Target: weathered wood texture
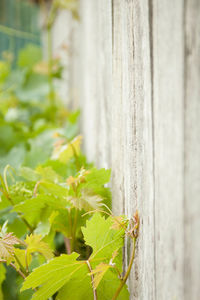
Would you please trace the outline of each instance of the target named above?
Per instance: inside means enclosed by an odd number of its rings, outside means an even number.
[[[196,0],[187,0],[185,7],[185,200],[184,204],[185,214],[184,223],[185,227],[185,269],[184,276],[185,280],[184,284],[185,288],[185,299],[199,299],[200,291],[200,208],[200,1]]]
[[[80,73],[78,85],[80,88],[79,92],[82,109],[82,130],[85,141],[84,146],[90,160],[95,159],[98,164],[105,167],[109,167],[110,163],[110,144],[111,120],[110,115],[112,107],[111,85],[112,71],[112,5],[110,0],[90,0],[86,1],[81,1],[81,18],[79,40],[80,63],[78,72]]]
[[[183,186],[184,164],[183,158],[184,150],[183,130],[184,126],[183,121],[184,93],[184,60],[183,7],[183,1],[158,1],[153,1],[152,16],[152,38],[153,42],[152,47],[153,73],[153,112],[154,147],[155,197],[155,259],[156,267],[155,271],[156,277],[156,299],[184,299],[183,290],[183,254],[184,246],[183,208],[184,190]]]
[[[112,177],[111,186],[113,194],[113,210],[117,213],[126,213],[130,218],[137,208],[141,218],[140,235],[134,269],[129,280],[131,299],[176,300],[198,300],[200,293],[200,198],[200,85],[200,4],[198,0],[185,1],[159,0],[80,0],[80,23],[75,33],[75,54],[72,62],[73,78],[71,85],[77,87],[77,93],[82,109],[81,129],[84,135],[84,148],[90,159],[95,161],[100,167],[112,167]],[[126,261],[129,254],[129,248],[126,244]]]
[[[113,2],[113,78],[112,118],[112,144],[111,148],[112,162],[111,166],[112,170],[113,210],[118,213],[126,213],[130,218],[137,208],[141,216],[141,231],[138,252],[135,268],[129,280],[130,291],[133,298],[148,299],[154,299],[155,293],[155,283],[154,240],[154,196],[153,171],[152,119],[151,80],[150,45],[149,36],[148,5],[148,1],[122,1],[118,0]]]

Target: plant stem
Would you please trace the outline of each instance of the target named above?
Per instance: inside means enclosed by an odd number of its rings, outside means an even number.
[[[34,188],[33,193],[33,197],[36,197],[37,196],[37,192],[39,185],[43,182],[41,180],[37,182]]]
[[[26,269],[26,273],[29,273],[28,262],[28,257],[27,248],[25,251],[25,259]]]
[[[27,273],[25,269],[16,255],[14,255],[15,258],[21,269],[24,274]]]
[[[72,237],[71,252],[75,251],[74,250],[74,247],[76,235],[77,220],[78,216],[78,209],[75,208],[75,213],[73,225],[72,230]]]
[[[93,274],[91,274],[90,274],[92,283],[93,292],[94,300],[98,300],[97,297],[97,291],[94,285],[94,278]],[[89,260],[86,261],[89,271],[90,271],[90,273],[92,273],[92,267],[91,266]]]
[[[31,234],[34,230],[34,229],[24,217],[22,217],[22,216],[19,212],[18,215],[22,221],[23,221],[26,226],[30,231]]]
[[[71,142],[68,142],[68,143],[71,147],[75,158],[77,170],[78,172],[81,168],[81,165],[80,164],[78,155],[74,146]]]
[[[120,280],[123,280],[122,274],[120,273],[119,269],[115,266],[114,265],[114,269],[117,273]]]
[[[34,34],[27,32],[23,32],[25,31],[18,30],[2,25],[0,25],[0,32],[5,34],[11,36],[22,38],[34,41],[35,39],[37,42],[37,36]]]
[[[7,166],[4,168],[3,176],[4,174],[4,182],[7,193],[9,193],[9,190],[7,180],[7,171],[10,166],[9,165],[5,165]]]
[[[27,227],[30,231],[32,233],[34,229],[24,217],[22,217],[22,215],[18,212],[17,214],[19,217]],[[11,204],[13,207],[14,205],[14,203],[12,199],[10,198],[9,194],[5,193],[7,194],[4,194],[8,200]]]
[[[116,300],[125,284],[127,280],[131,270],[135,256],[136,237],[134,237],[132,238],[133,242],[133,246],[132,253],[128,268],[126,272],[126,273],[122,279],[122,280],[113,298],[112,299],[112,300]]]
[[[18,271],[14,264],[10,263],[11,267],[15,269],[16,271],[16,273],[17,271],[19,275],[24,279],[26,278],[26,277],[22,271],[19,269]]]
[[[67,254],[71,254],[72,253],[71,249],[70,238],[66,237],[64,237],[65,249],[66,247]]]
[[[0,174],[0,180],[2,187],[1,191],[4,195],[11,203],[13,206],[13,202],[12,201],[9,197],[8,191],[3,178]]]
[[[19,269],[19,271],[13,263],[10,263],[10,265],[14,270],[15,268],[15,270],[24,280],[26,277],[22,271]],[[7,261],[3,259],[0,259],[0,262],[7,263]]]

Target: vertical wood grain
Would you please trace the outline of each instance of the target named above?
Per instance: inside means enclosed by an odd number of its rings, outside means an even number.
[[[163,1],[155,0],[153,3],[153,55],[154,83],[153,87],[154,93],[153,105],[154,115],[154,145],[155,149],[154,153],[155,169],[155,225],[156,245],[155,249],[156,263],[156,299],[160,300],[171,299],[184,299],[183,287],[183,267],[184,227],[183,219],[184,215],[183,204],[184,193],[183,178],[184,165],[183,160],[184,149],[183,136],[183,116],[184,110],[183,99],[184,95],[183,91],[184,85],[184,46],[183,23],[183,1]]]
[[[184,274],[185,300],[193,299],[198,300],[200,293],[200,212],[200,2],[196,0],[186,1],[185,10],[185,217],[184,221],[185,227],[185,270]]]
[[[84,137],[84,148],[89,157],[89,159],[104,167],[110,167],[110,149],[111,139],[110,135],[111,131],[110,114],[111,105],[112,69],[112,7],[111,0],[96,0],[98,1],[89,0],[87,1],[82,1],[80,11],[80,48],[81,62],[80,66],[82,76],[80,80],[80,99],[82,110],[82,120],[81,127]]]
[[[130,218],[138,208],[141,220],[140,236],[137,255],[134,268],[129,281],[129,287],[131,295],[131,299],[154,299],[155,294],[154,269],[154,196],[153,173],[152,119],[151,76],[149,22],[149,12],[148,1],[125,1],[115,0],[113,3],[113,91],[112,114],[112,178],[113,208],[116,213],[126,213]],[[127,244],[126,251],[127,259],[129,255],[129,247]]]
[[[87,154],[89,160],[95,160],[96,156],[96,147],[97,137],[96,133],[97,127],[97,113],[98,85],[97,80],[98,60],[97,56],[98,46],[98,22],[97,5],[97,1],[87,0],[89,1],[81,1],[80,4],[80,44],[79,44],[81,56],[80,67],[80,71],[82,75],[80,82],[80,95],[81,117],[82,120],[81,125],[81,131],[84,136],[84,149]]]

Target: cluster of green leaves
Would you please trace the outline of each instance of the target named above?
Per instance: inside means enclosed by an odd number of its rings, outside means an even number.
[[[25,279],[24,283],[21,289],[21,294],[16,295],[20,299],[49,299],[53,297],[58,300],[67,299],[82,299],[86,296],[90,299],[113,299],[117,290],[121,285],[119,299],[128,299],[129,295],[122,272],[122,250],[125,234],[130,235],[133,240],[136,236],[135,230],[138,220],[134,221],[132,230],[128,229],[128,220],[124,217],[114,217],[110,210],[111,197],[109,189],[105,185],[110,180],[110,170],[97,169],[85,162],[80,151],[80,136],[63,145],[63,136],[56,145],[52,155],[46,162],[33,169],[29,167],[21,167],[17,177],[12,176],[13,184],[8,184],[7,176],[9,168],[7,167],[1,177],[1,206],[4,224],[1,230],[0,241],[0,261],[8,265],[17,271],[18,275]]]
[[[83,284],[83,290],[78,293],[76,299],[80,299],[87,291],[90,296],[92,292],[92,286],[88,274],[96,267],[105,265],[106,270],[102,270],[102,274],[107,273],[108,279],[102,280],[102,284],[107,284],[112,279],[116,286],[119,280],[115,268],[109,262],[116,258],[118,270],[121,270],[121,248],[123,244],[124,227],[114,228],[115,220],[111,217],[105,220],[100,214],[96,214],[91,218],[90,212],[94,210],[100,211],[110,203],[110,190],[103,185],[109,181],[110,170],[92,168],[86,169],[81,168],[79,172],[74,171],[75,175],[67,177],[68,162],[63,163],[64,151],[57,159],[50,159],[44,164],[33,169],[26,167],[20,168],[20,176],[14,184],[8,185],[5,177],[1,177],[2,187],[1,206],[3,215],[7,223],[2,226],[0,241],[0,260],[14,267],[23,278],[27,277],[23,289],[34,282],[28,274],[35,274],[33,278],[39,278],[37,272],[43,271],[39,267],[44,261],[53,258],[53,252],[56,257],[43,266],[47,267],[46,275],[43,279],[46,284],[34,294],[33,298],[40,299],[46,299],[60,289],[58,299],[69,299],[69,287],[67,295],[63,290],[67,285],[69,279],[72,290],[77,286],[78,282],[72,287],[71,280],[75,282],[74,278],[79,281],[86,280],[88,285]],[[58,261],[62,270],[64,260],[66,267],[56,279],[57,285],[53,288],[51,280],[55,281],[55,274],[58,270],[55,267]],[[32,292],[20,295],[20,299],[30,299]],[[65,149],[65,156],[70,165],[69,151],[70,147]],[[70,278],[66,278],[70,264],[73,265]],[[88,270],[89,261],[91,265],[91,271]],[[49,265],[52,269],[52,273],[48,271]],[[108,268],[112,271],[109,276]],[[47,276],[54,274],[51,279]],[[81,268],[77,269],[77,263]],[[61,253],[67,253],[60,256]],[[62,284],[59,283],[62,278]],[[9,232],[13,231],[14,235]],[[76,140],[69,145],[73,144]]]

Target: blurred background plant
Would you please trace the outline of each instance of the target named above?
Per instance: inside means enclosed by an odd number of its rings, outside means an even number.
[[[2,171],[8,163],[17,168],[24,164],[33,167],[39,163],[45,161],[52,151],[54,142],[51,137],[55,131],[66,136],[68,140],[72,139],[77,133],[78,127],[77,125],[78,111],[70,112],[65,106],[56,91],[55,86],[55,79],[61,80],[63,68],[59,58],[53,59],[51,35],[52,27],[59,9],[71,9],[74,15],[77,7],[77,1],[58,1],[48,2],[48,7],[44,6],[47,12],[43,30],[48,36],[48,57],[44,58],[42,47],[38,46],[41,40],[39,26],[39,7],[30,1],[11,0],[7,1],[1,0],[0,31],[1,46],[0,77],[0,129],[1,133],[0,138],[1,147],[0,152],[0,171]],[[42,7],[45,5],[45,1],[39,1]],[[34,41],[34,45],[29,43]]]
[[[31,220],[27,221],[22,215],[27,214],[21,208],[15,209],[15,205],[22,205],[36,194],[35,188],[38,180],[47,180],[47,187],[43,191],[39,188],[37,192],[48,193],[49,197],[46,203],[53,197],[56,202],[58,195],[62,198],[67,189],[66,178],[70,176],[76,176],[80,169],[90,167],[80,149],[81,137],[77,136],[79,111],[69,111],[57,92],[57,82],[62,79],[63,67],[61,61],[58,57],[54,58],[52,52],[52,28],[59,10],[67,9],[71,12],[74,18],[78,18],[77,6],[78,2],[73,0],[37,1],[1,0],[0,5],[0,100],[0,163],[1,183],[0,226],[7,222],[6,229],[12,231],[19,238],[24,238],[27,233],[33,232],[44,236],[58,254],[70,247],[68,242],[63,239],[63,231],[67,235],[59,213],[54,216],[51,215],[56,204],[47,209],[45,204],[37,210],[34,218],[30,209],[28,220],[32,214]],[[30,299],[30,292],[19,293],[19,283],[21,279],[11,267],[4,268],[1,263],[0,282],[3,283],[0,299]],[[79,230],[87,218],[79,219],[75,208],[70,213],[72,220],[75,216],[78,230],[73,229],[74,239],[72,248],[84,249]],[[100,188],[103,183],[109,181],[109,173],[100,185],[95,187],[100,198],[110,200],[109,190]],[[41,32],[47,36],[48,51],[45,58],[41,40]],[[50,215],[52,220],[57,220],[58,226],[62,227],[61,233],[57,234],[58,228],[49,221]],[[42,31],[39,27],[39,15],[44,9]],[[83,200],[81,209],[94,207]],[[98,203],[98,198],[93,197],[90,189],[90,202]],[[76,233],[80,238],[80,246],[74,244]],[[66,217],[69,212],[68,208],[61,213]],[[87,191],[79,192],[79,198],[83,198],[82,194]],[[74,191],[72,188],[70,193],[73,200]],[[48,213],[42,216],[46,208]],[[39,263],[34,262],[32,268]],[[55,239],[55,246],[51,244]]]

